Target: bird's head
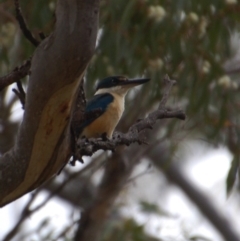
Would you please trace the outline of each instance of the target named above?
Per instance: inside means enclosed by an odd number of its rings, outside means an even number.
[[[129,79],[127,77],[121,76],[110,76],[112,77],[108,77],[100,81],[99,82],[97,85],[95,94],[112,93],[114,93],[120,95],[125,95],[128,91],[130,89],[135,86],[143,84],[149,81],[151,79],[147,78]]]

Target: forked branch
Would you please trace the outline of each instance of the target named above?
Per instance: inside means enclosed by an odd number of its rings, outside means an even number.
[[[115,132],[112,139],[97,138],[84,139],[86,138],[79,139],[77,143],[78,147],[76,151],[76,157],[80,160],[82,160],[81,156],[86,155],[91,156],[95,152],[101,149],[104,150],[110,150],[114,151],[117,146],[122,145],[126,145],[128,146],[133,143],[145,144],[145,142],[140,135],[142,131],[148,129],[152,129],[155,124],[159,119],[172,118],[177,118],[183,120],[186,118],[184,111],[178,110],[171,111],[166,108],[166,103],[169,97],[170,92],[173,86],[176,82],[175,80],[171,80],[167,75],[163,78],[166,85],[166,89],[162,98],[159,105],[158,109],[152,112],[145,118],[132,125],[129,129],[127,133]]]

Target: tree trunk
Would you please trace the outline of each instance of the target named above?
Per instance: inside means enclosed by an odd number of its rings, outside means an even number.
[[[32,59],[31,72],[27,91],[25,111],[22,123],[18,132],[14,147],[8,152],[0,158],[0,206],[7,204],[37,187],[54,175],[70,157],[69,134],[69,121],[76,91],[88,64],[94,52],[98,26],[99,4],[99,0],[59,0],[58,3],[56,13],[57,20],[54,32],[41,43],[36,50]]]

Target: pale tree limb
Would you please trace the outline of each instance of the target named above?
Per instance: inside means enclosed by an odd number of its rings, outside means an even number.
[[[71,205],[80,210],[87,208],[91,205],[96,196],[96,186],[90,181],[92,176],[103,164],[103,159],[101,162],[98,156],[97,160],[93,161],[79,171],[74,173],[69,172],[69,174],[65,169],[65,177],[61,183],[57,183],[55,178],[53,179],[43,185],[34,192],[31,195],[30,199],[22,210],[17,222],[16,223],[4,238],[4,239],[0,241],[6,241],[11,240],[18,235],[24,223],[29,217],[33,215],[48,203],[53,197],[57,197],[62,199],[67,202]],[[48,196],[39,204],[33,208],[32,205],[34,201],[43,190],[49,192]]]
[[[56,14],[57,18],[55,29],[51,35],[42,41],[35,51],[32,61],[31,71],[26,99],[24,118],[20,127],[14,147],[0,158],[0,207],[14,200],[37,187],[57,173],[63,164],[67,162],[70,156],[70,143],[69,122],[71,111],[71,106],[75,99],[75,94],[87,66],[94,52],[98,26],[99,0],[59,0],[57,6]]]
[[[217,230],[222,236],[226,241],[240,241],[240,237],[231,225],[229,221],[221,212],[222,211],[217,209],[209,198],[195,186],[191,182],[183,173],[176,163],[172,162],[170,164],[169,161],[166,157],[163,157],[159,151],[159,147],[155,147],[154,149],[149,152],[148,157],[155,167],[165,174],[166,177],[174,184],[183,190],[188,197],[198,208]]]

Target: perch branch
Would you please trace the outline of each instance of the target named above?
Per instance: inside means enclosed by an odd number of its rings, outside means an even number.
[[[177,118],[183,120],[186,118],[184,111],[180,110],[169,111],[165,106],[170,93],[172,87],[176,82],[175,80],[171,80],[167,75],[163,78],[166,85],[166,90],[164,94],[157,110],[152,112],[145,118],[132,125],[129,129],[127,133],[115,132],[112,139],[104,140],[100,138],[93,138],[87,139],[83,138],[78,140],[77,144],[78,144],[77,152],[76,154],[77,158],[81,160],[82,155],[86,155],[91,156],[95,152],[100,149],[105,150],[110,150],[114,151],[117,146],[122,145],[126,145],[128,146],[133,143],[146,144],[144,140],[140,136],[141,132],[146,129],[152,129],[154,125],[159,119],[172,118]]]

